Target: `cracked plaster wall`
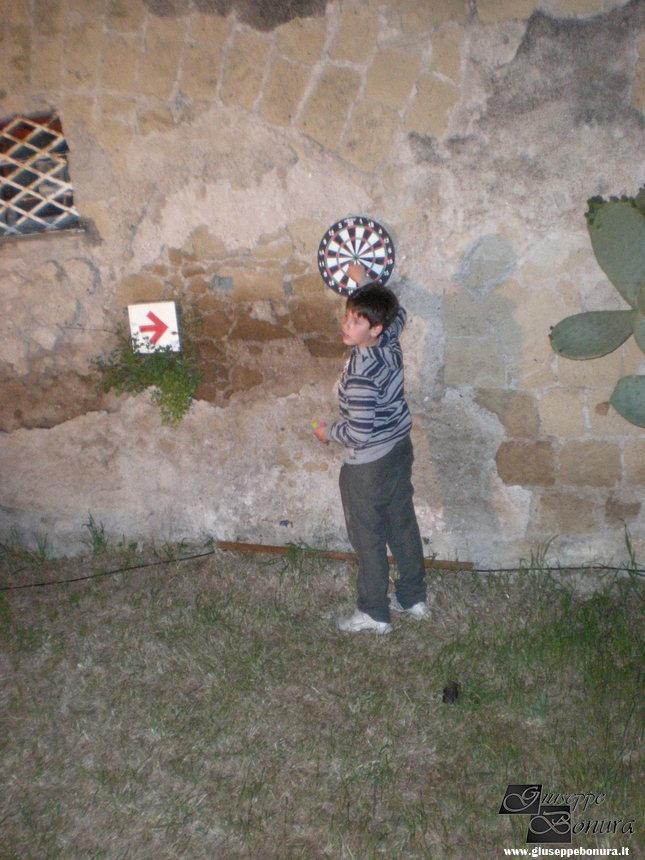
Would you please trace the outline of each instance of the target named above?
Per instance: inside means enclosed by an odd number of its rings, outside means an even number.
[[[621,307],[621,299],[595,263],[582,216],[589,196],[634,193],[645,180],[645,3],[595,0],[413,0],[267,3],[239,0],[41,0],[20,4],[0,3],[2,115],[59,110],[71,149],[70,171],[85,231],[5,241],[0,247],[0,532],[18,528],[28,541],[46,533],[58,553],[78,550],[88,512],[116,539],[238,538],[347,546],[337,487],[340,448],[319,445],[309,431],[309,418],[334,416],[336,383],[344,358],[338,327],[343,304],[317,274],[316,250],[325,227],[348,214],[369,214],[387,225],[398,247],[393,285],[410,313],[404,343],[407,395],[414,417],[416,505],[422,530],[440,556],[511,565],[557,534],[551,550],[564,562],[623,557],[622,519],[628,521],[637,549],[645,544],[641,498],[645,477],[645,437],[607,405],[619,376],[640,371],[643,355],[632,341],[602,360],[567,363],[549,350],[548,327],[576,311]],[[132,302],[159,299],[196,303],[202,318],[199,401],[177,429],[163,428],[146,394],[135,399],[96,395],[90,359],[112,348],[111,330]]]

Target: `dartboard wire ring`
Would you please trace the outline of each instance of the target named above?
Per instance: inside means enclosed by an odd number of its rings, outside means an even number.
[[[347,274],[347,268],[351,262],[362,263],[375,284],[385,284],[392,273],[395,260],[395,253],[393,241],[385,229],[377,221],[359,216],[354,216],[337,221],[327,230],[320,243],[318,253],[318,263],[320,272],[327,285],[336,292],[344,296],[350,296],[358,286]]]

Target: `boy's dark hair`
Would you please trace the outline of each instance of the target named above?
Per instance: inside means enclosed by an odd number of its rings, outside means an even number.
[[[395,294],[384,285],[368,284],[353,292],[348,298],[346,304],[346,310],[353,310],[357,316],[367,319],[371,327],[381,324],[384,330],[395,320],[399,307],[399,303]]]

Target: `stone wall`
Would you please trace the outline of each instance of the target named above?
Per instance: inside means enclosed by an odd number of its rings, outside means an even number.
[[[17,527],[29,542],[45,534],[58,553],[78,550],[89,513],[115,539],[237,538],[282,543],[291,539],[342,547],[347,542],[337,488],[341,449],[317,443],[308,427],[311,417],[334,418],[336,379],[346,354],[337,332],[344,302],[324,286],[317,270],[316,250],[326,226],[353,213],[382,221],[395,239],[398,260],[391,283],[410,313],[404,338],[407,397],[414,415],[416,504],[422,531],[442,557],[511,564],[552,540],[551,555],[568,562],[624,558],[623,520],[628,523],[637,549],[645,548],[645,436],[610,408],[608,399],[620,375],[639,372],[644,356],[631,339],[615,353],[595,361],[573,362],[556,357],[548,342],[549,327],[573,312],[624,306],[593,257],[583,217],[589,196],[634,193],[645,181],[645,0],[624,4],[599,0],[345,0],[333,3],[202,0],[3,0],[0,61],[1,115],[57,110],[70,147],[70,171],[83,230],[2,241],[0,255],[0,534]],[[163,428],[147,394],[135,398],[97,395],[90,360],[109,351],[128,303],[169,298],[196,307],[201,318],[199,400],[178,428]]]

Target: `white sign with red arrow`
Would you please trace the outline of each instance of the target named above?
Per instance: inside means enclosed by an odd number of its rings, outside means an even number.
[[[168,348],[172,351],[177,352],[181,350],[175,302],[159,302],[133,305],[128,306],[128,312],[132,339],[136,346],[136,351],[143,353],[149,353]]]

